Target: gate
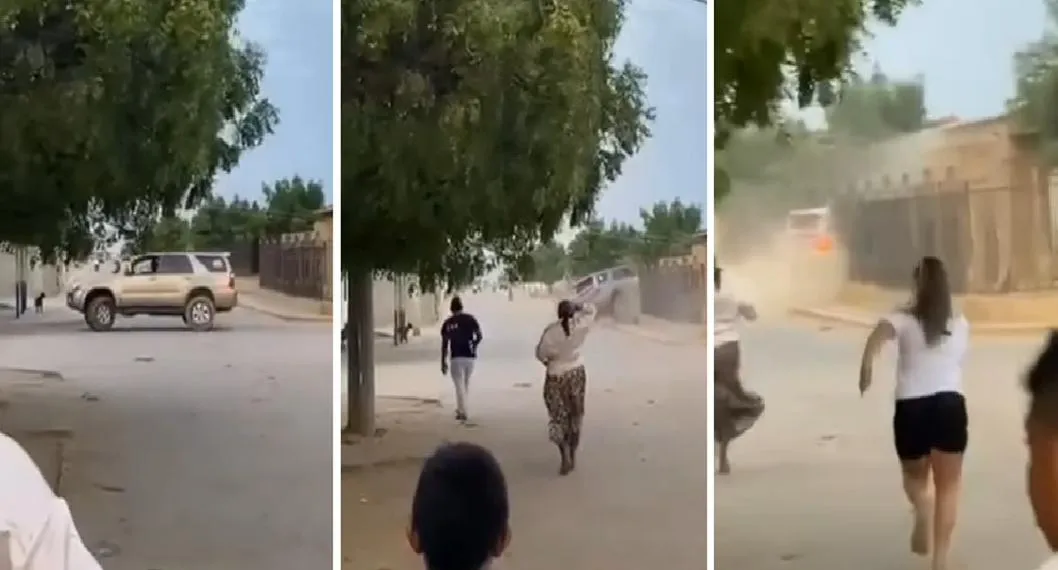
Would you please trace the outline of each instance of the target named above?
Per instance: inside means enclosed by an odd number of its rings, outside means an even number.
[[[847,253],[849,281],[901,289],[910,287],[913,267],[925,255],[940,257],[947,267],[952,293],[1000,293],[1053,288],[1056,267],[1046,203],[1032,188],[1007,187],[990,189],[972,189],[966,184],[947,183],[942,186],[927,184],[901,195],[868,197],[853,195],[841,196],[832,205],[836,232]]]
[[[674,322],[697,323],[704,323],[707,295],[706,263],[688,263],[675,265],[665,265],[639,269],[640,311],[644,314]]]
[[[327,243],[308,238],[299,238],[295,240],[274,240],[261,242],[259,248],[259,272],[260,286],[292,296],[323,300],[329,300],[329,271],[330,255]]]

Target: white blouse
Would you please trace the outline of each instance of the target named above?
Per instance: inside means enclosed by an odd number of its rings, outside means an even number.
[[[547,375],[560,375],[582,365],[579,352],[586,338],[587,334],[595,322],[596,310],[593,305],[586,305],[583,310],[579,312],[569,321],[570,333],[568,337],[562,327],[561,321],[555,321],[545,327],[535,351],[536,358],[547,367]]]
[[[76,529],[66,502],[55,494],[32,458],[16,441],[5,434],[0,433],[0,503],[0,570],[103,570],[85,546]]]

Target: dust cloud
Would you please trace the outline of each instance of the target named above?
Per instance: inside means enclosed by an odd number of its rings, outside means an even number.
[[[744,301],[754,304],[761,316],[766,318],[784,315],[796,307],[820,306],[831,304],[839,296],[844,280],[845,271],[844,252],[838,243],[832,252],[824,253],[815,252],[808,244],[787,234],[784,223],[776,222],[769,224],[753,224],[748,232],[719,231],[717,237],[717,262],[723,270],[723,288]],[[717,225],[723,226],[718,218]]]

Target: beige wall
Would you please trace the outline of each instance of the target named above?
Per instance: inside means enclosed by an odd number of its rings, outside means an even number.
[[[1012,166],[1016,159],[1016,151],[1011,138],[1011,121],[1003,117],[967,123],[956,124],[940,129],[942,136],[926,155],[925,172],[935,183],[950,179],[968,185],[973,189],[1004,188],[1012,184]]]

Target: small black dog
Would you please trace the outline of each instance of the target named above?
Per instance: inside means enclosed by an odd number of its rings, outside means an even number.
[[[44,292],[41,292],[34,300],[35,312],[39,314],[43,314],[44,310],[44,301],[46,296]]]

